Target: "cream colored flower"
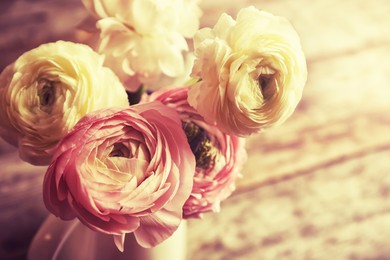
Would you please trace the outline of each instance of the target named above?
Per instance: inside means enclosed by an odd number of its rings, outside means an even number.
[[[188,38],[193,36],[199,27],[199,19],[201,11],[198,5],[199,0],[129,0],[125,1],[121,0],[82,0],[87,10],[93,14],[98,20],[104,18],[115,18],[120,22],[131,28],[136,32],[143,35],[154,33],[160,33],[170,31],[175,31]]]
[[[187,54],[189,50],[186,38],[192,38],[199,27],[199,19],[201,12],[198,6],[198,0],[132,0],[126,1],[112,0],[83,0],[84,6],[98,19],[97,26],[100,30],[99,52],[105,55],[106,59],[105,64],[113,70],[125,84],[126,88],[131,91],[135,91],[140,85],[144,85],[149,89],[154,90],[163,86],[177,84],[183,84],[182,78],[188,79],[192,65],[192,60]]]
[[[85,114],[101,108],[116,106],[128,106],[127,95],[119,80],[111,70],[102,66],[103,58],[87,46],[70,42],[58,41],[58,42],[45,44],[25,53],[3,71],[0,76],[0,134],[4,139],[13,144],[19,146],[19,151],[21,158],[33,164],[44,165],[50,162],[52,150],[57,143]]]
[[[185,61],[183,52],[188,51],[187,43],[182,35],[176,32],[167,32],[163,34],[140,35],[117,20],[113,18],[106,18],[98,21],[98,25],[101,30],[101,39],[99,52],[104,54],[106,58],[105,64],[114,70],[121,79],[126,82],[126,86],[129,90],[134,91],[142,84],[153,90],[162,86],[162,80],[168,77],[174,79],[184,74],[186,70]]]
[[[249,7],[239,11],[236,22],[226,14],[222,15],[213,29],[207,28],[199,30],[194,38],[195,52],[196,58],[192,74],[203,79],[193,86],[189,93],[189,103],[197,109],[207,122],[215,123],[227,133],[242,136],[247,136],[274,125],[282,123],[292,114],[300,99],[307,76],[307,70],[305,58],[301,48],[299,37],[289,22],[284,18],[273,15],[264,11],[260,11],[254,7]]]

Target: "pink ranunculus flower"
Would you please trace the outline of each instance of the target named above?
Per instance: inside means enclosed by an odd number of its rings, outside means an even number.
[[[67,221],[76,217],[84,224],[95,231],[114,235],[114,240],[119,249],[123,250],[125,234],[133,232],[138,243],[144,247],[152,247],[167,239],[178,227],[182,219],[182,209],[192,190],[195,167],[195,160],[187,141],[178,113],[158,102],[152,102],[147,104],[136,105],[125,109],[105,109],[85,116],[59,144],[44,179],[43,194],[45,204],[49,211]]]
[[[220,209],[220,203],[232,194],[235,189],[235,182],[241,176],[240,171],[247,158],[247,154],[245,148],[245,139],[223,133],[218,127],[206,123],[200,115],[188,104],[187,99],[189,87],[182,87],[180,88],[162,89],[153,93],[149,96],[144,95],[142,102],[157,100],[170,107],[174,108],[181,115],[182,124],[187,136],[188,141],[196,158],[196,170],[194,178],[194,185],[190,196],[186,202],[183,209],[183,214],[185,218],[202,217],[203,213],[210,212],[218,212]]]

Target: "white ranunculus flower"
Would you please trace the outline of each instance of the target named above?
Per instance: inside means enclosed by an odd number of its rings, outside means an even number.
[[[182,77],[184,73],[190,74],[190,70],[186,70],[186,66],[187,58],[182,53],[188,50],[188,46],[183,36],[176,32],[167,32],[163,34],[159,34],[141,35],[132,30],[114,18],[106,18],[98,21],[98,25],[101,30],[101,40],[99,48],[99,52],[104,54],[106,58],[105,64],[109,67],[113,69],[125,84],[127,89],[134,92],[141,84],[146,85],[148,89],[154,90],[162,86],[167,79],[173,80]]]
[[[198,31],[194,38],[195,54],[195,63],[193,69],[193,75],[202,79],[192,87],[189,93],[189,103],[210,123],[215,123],[227,133],[242,136],[247,136],[269,127],[282,123],[292,114],[301,98],[303,89],[307,78],[307,70],[305,58],[301,48],[299,37],[289,21],[284,18],[273,15],[264,11],[260,11],[254,7],[249,7],[241,10],[238,14],[236,21],[226,14],[221,16],[214,28],[205,28]]]
[[[104,18],[115,18],[122,23],[131,28],[136,32],[143,35],[153,33],[162,33],[168,31],[175,31],[188,38],[193,36],[199,27],[199,18],[201,15],[201,10],[198,5],[199,0],[130,0],[126,1],[120,0],[82,0],[87,10],[93,14],[98,20]]]
[[[90,112],[103,108],[117,106],[123,107],[128,105],[127,95],[117,76],[109,69],[103,66],[103,58],[86,45],[69,42],[59,41],[57,42],[44,44],[23,54],[13,63],[8,66],[0,75],[0,136],[7,141],[19,147],[20,157],[26,161],[36,165],[44,165],[50,162],[52,150],[58,142],[82,117]]]
[[[126,1],[112,0],[83,0],[84,6],[98,19],[97,26],[100,30],[99,50],[106,58],[105,64],[114,70],[129,91],[136,91],[142,84],[152,90],[169,85],[182,84],[186,81],[180,80],[189,78],[193,60],[188,56],[189,50],[186,38],[192,38],[199,27],[199,20],[201,13],[197,0],[132,0]]]

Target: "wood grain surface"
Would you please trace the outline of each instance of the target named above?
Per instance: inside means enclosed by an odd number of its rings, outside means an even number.
[[[201,3],[204,11],[202,26],[212,26],[223,11],[235,16],[240,8],[251,5],[288,18],[297,30],[307,57],[309,75],[303,98],[294,115],[284,125],[248,138],[247,146],[249,156],[236,191],[231,198],[225,201],[219,214],[207,214],[203,220],[189,220],[188,249],[188,260],[221,259],[390,259],[390,162],[390,15],[390,3],[386,0],[317,0],[276,0],[208,1]],[[41,189],[44,167],[33,167],[21,161],[13,147],[0,142],[0,259],[23,259],[30,240],[47,214],[42,202]],[[42,43],[59,39],[75,40],[75,28],[87,15],[79,0],[1,0],[0,5],[0,68],[4,67],[24,52]]]

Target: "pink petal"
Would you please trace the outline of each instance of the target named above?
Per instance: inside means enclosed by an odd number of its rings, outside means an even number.
[[[149,248],[157,245],[165,240],[169,237],[176,231],[180,224],[182,218],[182,214],[181,209],[179,211],[175,212],[163,209],[159,211],[147,216],[140,219],[140,226],[134,233],[135,237],[137,241],[142,247]]]
[[[125,234],[121,234],[123,235],[115,235],[113,236],[114,242],[116,246],[120,252],[124,252],[124,248]]]

